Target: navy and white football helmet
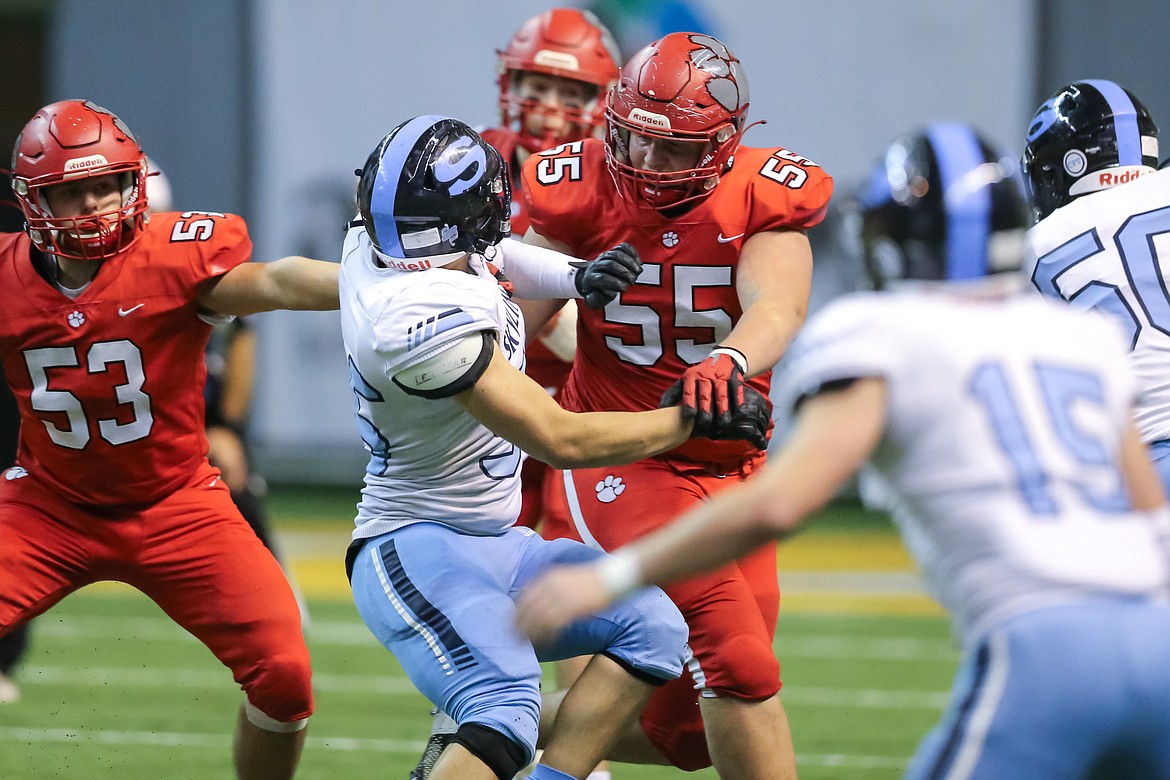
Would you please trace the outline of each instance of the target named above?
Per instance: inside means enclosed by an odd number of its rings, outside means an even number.
[[[405,121],[388,133],[371,153],[361,171],[357,191],[357,207],[375,250],[397,268],[421,269],[453,261],[467,253],[482,253],[510,234],[511,193],[503,161],[498,152],[465,123],[447,116],[425,115]],[[425,263],[402,263],[410,259],[428,259]]]
[[[1158,130],[1146,107],[1128,90],[1109,80],[1084,80],[1067,85],[1039,107],[1029,126],[1021,166],[1034,217],[1038,221],[1079,196],[1130,181],[1158,168]]]
[[[962,122],[939,122],[894,141],[877,164],[859,198],[862,243],[866,270],[878,290],[897,279],[956,280],[980,278],[993,273],[1018,270],[1022,261],[1027,211],[1018,181],[1012,176],[1015,161],[1002,157],[974,128]]]

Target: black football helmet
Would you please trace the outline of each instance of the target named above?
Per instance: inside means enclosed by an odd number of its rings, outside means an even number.
[[[1038,221],[1079,196],[1130,181],[1158,167],[1157,127],[1145,106],[1128,89],[1108,80],[1084,80],[1067,85],[1039,107],[1029,126],[1021,166],[1034,217]]]
[[[1015,164],[1000,155],[968,124],[950,122],[932,124],[920,132],[899,138],[886,150],[859,199],[863,250],[867,272],[878,290],[895,279],[941,280],[971,279],[1020,268],[1027,211],[1018,182],[1011,176]]]
[[[444,255],[453,259],[464,253],[482,253],[510,234],[511,193],[503,160],[497,151],[466,124],[450,117],[427,115],[405,121],[388,133],[371,153],[361,171],[357,191],[357,207],[375,249],[385,258],[399,261],[418,258],[432,259],[431,263],[412,264],[392,263],[395,267],[423,268],[443,264]]]

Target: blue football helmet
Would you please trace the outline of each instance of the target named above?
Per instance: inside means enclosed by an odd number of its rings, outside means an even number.
[[[938,123],[894,141],[877,164],[859,199],[863,248],[866,270],[878,290],[897,279],[952,280],[979,278],[995,272],[1018,270],[1022,259],[1022,240],[1028,214],[1018,182],[1011,175],[1015,165],[1001,155],[969,125],[955,122]]]
[[[482,253],[510,234],[511,193],[503,160],[497,151],[466,124],[450,117],[427,115],[405,121],[387,134],[369,156],[361,173],[357,189],[357,207],[375,249],[383,256],[397,260],[424,258],[433,260],[419,268],[445,264],[444,255],[453,260],[465,253]]]
[[[1039,107],[1029,126],[1021,166],[1034,217],[1038,221],[1079,196],[1129,181],[1158,167],[1158,130],[1147,109],[1131,92],[1110,80],[1084,80],[1067,85]]]

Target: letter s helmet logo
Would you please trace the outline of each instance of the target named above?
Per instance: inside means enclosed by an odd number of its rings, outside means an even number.
[[[486,152],[469,137],[463,136],[452,143],[444,150],[442,156],[434,162],[432,169],[438,182],[449,186],[449,194],[455,197],[479,183],[487,168]]]

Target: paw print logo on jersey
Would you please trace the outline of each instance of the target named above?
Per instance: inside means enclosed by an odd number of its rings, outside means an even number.
[[[678,233],[673,231],[669,231],[664,233],[661,238],[663,245],[669,248],[676,246],[679,242],[680,239]]]
[[[626,488],[621,477],[616,477],[612,475],[607,475],[603,480],[598,482],[595,488],[597,493],[598,500],[603,503],[611,503],[617,499]]]
[[[75,310],[67,315],[67,320],[70,326],[77,328],[81,326],[85,321],[85,317],[83,313]]]
[[[4,480],[11,481],[28,476],[28,472],[24,467],[16,466],[6,470],[4,473]]]

